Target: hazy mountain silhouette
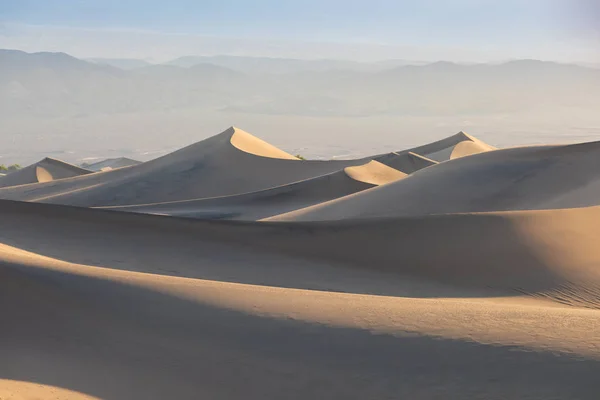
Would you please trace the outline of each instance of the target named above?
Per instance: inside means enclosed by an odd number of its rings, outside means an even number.
[[[189,67],[170,65],[153,65],[127,70],[108,65],[83,61],[63,53],[28,53],[12,50],[1,50],[0,55],[0,116],[71,116],[175,109],[200,107],[204,110],[225,110],[248,113],[327,116],[412,115],[416,116],[501,113],[543,109],[549,111],[581,109],[595,110],[600,104],[600,69],[532,60],[522,60],[493,65],[489,64],[462,65],[449,62],[440,62],[423,65],[404,65],[386,69],[373,71],[351,68],[361,63],[325,60],[312,61],[224,56],[181,58],[178,62]],[[230,67],[209,63],[196,63],[201,60],[228,63]]]
[[[134,69],[149,66],[153,64],[144,60],[138,59],[129,59],[107,58],[91,58],[85,60],[94,63],[107,65],[126,70]]]

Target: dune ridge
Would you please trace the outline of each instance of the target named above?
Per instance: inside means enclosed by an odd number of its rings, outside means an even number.
[[[591,142],[574,145],[534,146],[497,150],[453,160],[418,171],[406,179],[353,195],[273,218],[275,220],[325,220],[357,218],[386,217],[467,212],[502,211],[595,206],[600,204],[599,170],[600,166],[600,142]]]

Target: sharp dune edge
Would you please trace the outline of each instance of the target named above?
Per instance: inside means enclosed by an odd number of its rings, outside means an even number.
[[[324,162],[300,160],[234,127],[223,133],[153,161],[101,173],[0,189],[0,216],[0,355],[0,398],[165,399],[364,398],[597,399],[600,367],[600,202],[596,196],[598,142],[566,146],[539,146],[497,150],[462,132],[426,146],[355,160]],[[268,217],[278,223],[255,221]]]

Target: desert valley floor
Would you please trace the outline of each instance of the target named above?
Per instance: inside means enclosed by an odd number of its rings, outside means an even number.
[[[47,158],[0,178],[0,399],[600,399],[600,142],[497,149],[463,132],[414,148],[359,159],[324,161],[302,160],[234,127],[217,135],[157,159],[141,163],[105,162],[99,172]]]

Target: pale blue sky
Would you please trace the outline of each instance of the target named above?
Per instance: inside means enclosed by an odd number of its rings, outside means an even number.
[[[4,28],[0,32],[0,46],[13,43],[22,46],[57,46],[59,42],[52,44],[51,37],[61,32],[56,41],[62,40],[67,47],[82,38],[65,39],[65,29],[69,28],[73,36],[82,36],[75,31],[84,28],[88,31],[120,31],[132,35],[137,31],[148,31],[155,35],[176,34],[189,37],[238,38],[242,40],[268,41],[319,42],[350,44],[425,47],[440,50],[440,59],[444,53],[441,49],[462,51],[471,54],[489,54],[489,58],[505,58],[526,56],[552,58],[595,57],[596,34],[595,17],[600,16],[595,0],[412,0],[303,0],[299,1],[279,0],[12,0],[0,0],[0,21]],[[165,54],[141,54],[147,57],[167,57],[164,49],[154,48],[155,52]],[[181,46],[181,51],[192,51],[195,46]],[[99,46],[99,38],[95,35],[94,46]],[[107,49],[100,46],[98,52],[105,53]],[[115,52],[121,54],[128,52],[123,48]]]

